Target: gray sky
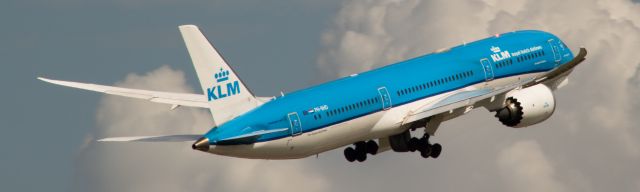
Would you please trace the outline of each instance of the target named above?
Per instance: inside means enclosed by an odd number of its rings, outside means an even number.
[[[5,154],[0,160],[0,186],[7,191],[152,191],[300,191],[386,191],[398,189],[448,191],[640,191],[639,115],[640,59],[636,52],[640,47],[640,5],[626,0],[580,0],[558,1],[549,0],[403,1],[221,1],[201,2],[126,0],[88,2],[75,0],[45,1],[6,1],[0,8],[0,21],[6,30],[0,30],[0,59],[5,67],[0,73],[0,83],[5,91],[2,98],[0,150]],[[573,48],[583,46],[589,49],[588,61],[575,70],[568,86],[556,92],[557,109],[553,117],[541,124],[525,129],[511,129],[503,126],[489,113],[482,108],[454,121],[444,123],[434,140],[444,145],[442,158],[423,160],[416,154],[384,153],[371,158],[365,163],[346,163],[340,149],[304,159],[281,161],[247,160],[210,155],[192,151],[187,144],[107,144],[91,142],[99,137],[204,132],[211,123],[206,110],[182,108],[170,112],[168,106],[95,94],[46,84],[35,80],[36,76],[149,89],[189,92],[199,90],[191,64],[177,29],[179,24],[197,24],[255,93],[266,96],[291,91],[332,79],[498,33],[522,29],[541,29],[557,34]]]

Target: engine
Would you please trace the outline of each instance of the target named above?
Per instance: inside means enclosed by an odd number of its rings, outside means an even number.
[[[516,90],[506,93],[504,107],[497,110],[495,115],[504,125],[515,128],[520,128],[525,127],[539,123],[549,118],[553,113],[555,109],[555,99],[551,89],[542,84],[539,84],[525,89]]]

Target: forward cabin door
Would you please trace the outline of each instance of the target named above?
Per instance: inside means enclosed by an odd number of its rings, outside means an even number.
[[[382,105],[382,109],[385,110],[387,110],[392,107],[391,99],[386,87],[379,87],[378,90],[380,97]]]
[[[482,66],[483,70],[485,74],[485,82],[488,82],[494,79],[494,75],[492,65],[491,67],[491,62],[486,58],[484,58],[480,60],[480,62]]]
[[[553,53],[555,66],[558,66],[560,62],[561,58],[561,54],[560,56],[558,45],[555,43],[554,39],[549,39],[548,42],[551,48]]]

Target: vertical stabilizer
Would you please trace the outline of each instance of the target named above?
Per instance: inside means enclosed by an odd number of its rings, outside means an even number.
[[[181,25],[179,28],[191,58],[204,94],[208,99],[212,116],[216,125],[220,125],[254,108],[259,105],[258,101],[233,70],[225,61],[197,27],[193,25]]]

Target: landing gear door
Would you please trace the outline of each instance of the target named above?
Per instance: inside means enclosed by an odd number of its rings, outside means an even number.
[[[488,82],[494,79],[494,76],[493,69],[490,62],[487,58],[484,58],[480,60],[480,62],[482,66],[483,70],[485,74],[485,81]]]
[[[389,94],[386,88],[387,87],[379,87],[378,90],[380,97],[382,105],[382,109],[385,110],[387,110],[392,107],[391,99]]]
[[[290,131],[292,136],[296,136],[301,134],[302,132],[301,122],[297,112],[293,112],[288,114],[288,118],[290,125]]]

